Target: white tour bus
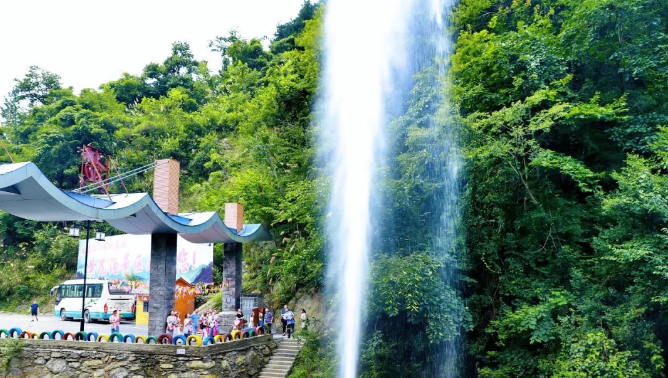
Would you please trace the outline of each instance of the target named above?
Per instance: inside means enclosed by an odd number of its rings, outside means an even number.
[[[134,295],[125,292],[121,290],[112,289],[111,285],[105,280],[96,280],[92,279],[86,281],[86,302],[84,314],[84,319],[86,323],[94,320],[108,320],[114,309],[117,309],[123,319],[135,319],[135,312]],[[82,310],[83,282],[82,278],[75,280],[69,280],[52,289],[52,295],[55,294],[55,305],[54,316],[60,316],[61,320],[66,320],[76,318],[81,319]]]

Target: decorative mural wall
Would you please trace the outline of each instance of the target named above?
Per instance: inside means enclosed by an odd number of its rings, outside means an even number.
[[[148,294],[150,281],[150,257],[151,235],[133,235],[128,234],[106,237],[106,241],[89,240],[87,279],[106,279],[111,281],[128,292],[136,294]],[[213,284],[213,244],[195,244],[178,237],[177,242],[177,279],[182,278],[192,284]],[[79,252],[77,270],[77,278],[83,278],[85,251],[85,240],[81,240],[79,244]]]

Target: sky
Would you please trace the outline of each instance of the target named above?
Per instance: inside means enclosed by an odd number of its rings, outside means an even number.
[[[217,71],[220,67],[220,57],[209,50],[208,42],[218,36],[226,35],[234,28],[244,37],[273,37],[277,25],[294,19],[305,0],[192,0],[186,1],[164,0],[24,0],[4,1],[0,2],[0,103],[13,87],[15,78],[23,78],[30,66],[35,65],[59,75],[64,87],[73,87],[77,93],[84,88],[98,88],[100,84],[119,78],[123,72],[138,75],[147,63],[161,62],[171,54],[171,43],[177,41],[188,42],[197,60],[208,60],[210,70]]]

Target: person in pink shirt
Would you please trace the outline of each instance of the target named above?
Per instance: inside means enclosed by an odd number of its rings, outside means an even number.
[[[113,312],[109,320],[111,324],[111,333],[120,333],[120,317],[117,310],[113,310]]]

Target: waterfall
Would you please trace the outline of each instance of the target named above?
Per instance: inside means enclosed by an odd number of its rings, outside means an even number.
[[[445,31],[445,22],[454,4],[454,0],[332,0],[327,2],[324,29],[324,65],[319,117],[322,133],[320,137],[321,152],[331,169],[331,193],[328,216],[328,235],[329,255],[328,278],[336,318],[334,322],[337,331],[338,377],[353,378],[359,374],[358,368],[369,263],[374,235],[374,212],[377,201],[378,170],[388,157],[386,132],[392,117],[400,114],[408,95],[413,75],[426,66],[435,66],[443,78],[452,45]],[[429,152],[439,156],[440,164],[430,172],[436,179],[447,181],[430,205],[440,212],[431,249],[449,263],[442,275],[443,280],[453,287],[457,285],[457,264],[452,264],[458,213],[459,183],[459,161],[456,157],[455,138],[450,126],[433,122],[428,126],[434,129],[434,147]],[[460,347],[458,338],[438,347],[439,363],[430,370],[443,377],[456,376]],[[435,80],[434,85],[440,86],[440,80]],[[438,93],[445,96],[441,87]]]

